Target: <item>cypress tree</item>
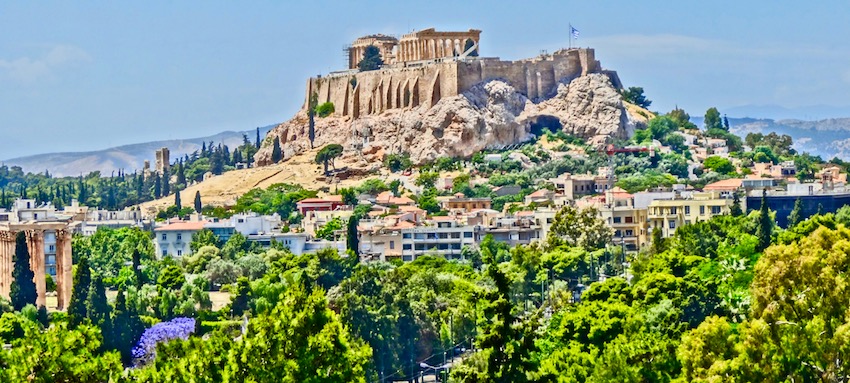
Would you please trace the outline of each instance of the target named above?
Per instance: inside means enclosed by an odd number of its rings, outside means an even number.
[[[88,317],[92,324],[99,326],[103,335],[112,335],[111,308],[107,301],[105,290],[103,283],[102,278],[99,274],[95,274],[88,293],[86,301],[86,308]],[[111,342],[105,341],[101,348],[106,350],[106,346]]]
[[[158,174],[155,174],[154,178],[153,195],[154,198],[160,198],[162,195],[162,190],[161,179]]]
[[[182,161],[178,163],[177,168],[177,184],[180,185],[185,185],[186,183],[185,172],[185,168],[182,162]]]
[[[767,190],[765,189],[763,193],[756,235],[758,239],[758,246],[757,251],[763,251],[770,245],[773,226],[773,221],[772,221],[767,203]]]
[[[194,208],[197,213],[200,213],[202,209],[202,205],[201,196],[199,191],[196,191],[196,193],[194,199]]]
[[[260,136],[260,130],[258,126],[256,129],[256,137],[255,146],[258,150],[259,149],[261,145]]]
[[[141,254],[138,248],[134,248],[132,255],[132,263],[134,274],[136,278],[135,285],[137,289],[141,289],[141,288],[144,283],[144,275],[141,270]]]
[[[116,350],[120,353],[122,361],[126,367],[132,362],[132,346],[136,343],[138,338],[144,330],[144,327],[133,310],[128,308],[126,300],[126,294],[120,286],[115,301],[114,311],[112,309],[112,332],[108,339],[106,334],[104,334],[104,341],[109,343],[108,349]]]
[[[730,213],[733,217],[737,217],[743,215],[743,213],[740,202],[740,198],[737,192],[734,195],[733,200],[733,204],[731,208],[730,209]]]
[[[271,159],[273,163],[278,163],[282,158],[282,152],[281,150],[279,137],[276,136],[273,141],[273,147],[272,152]]]
[[[794,206],[788,217],[787,222],[787,229],[797,225],[802,219],[802,202],[800,198],[797,198],[794,204]]]
[[[72,328],[81,325],[87,316],[87,307],[86,303],[88,296],[91,283],[91,271],[89,266],[89,262],[86,256],[82,256],[73,279],[73,287],[68,309],[67,311],[69,324]]]
[[[13,282],[11,286],[10,299],[14,309],[19,311],[28,304],[35,304],[37,297],[36,287],[34,281],[34,274],[30,267],[30,255],[27,246],[25,233],[22,231],[17,233],[14,263],[13,268]]]
[[[177,190],[175,192],[175,206],[177,207],[178,215],[182,207],[180,196],[180,192],[181,191]]]
[[[170,175],[168,170],[164,169],[162,177],[162,195],[165,196],[170,195],[171,190],[170,189]]]
[[[347,241],[346,239],[347,248],[353,255],[359,257],[359,241],[357,227],[359,222],[359,218],[357,215],[353,215],[348,219],[347,230]]]

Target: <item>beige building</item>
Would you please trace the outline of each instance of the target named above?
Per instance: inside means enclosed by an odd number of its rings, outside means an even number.
[[[615,187],[606,193],[605,203],[598,208],[600,215],[603,220],[613,231],[612,243],[615,245],[622,245],[628,250],[638,250],[647,244],[648,239],[647,220],[647,209],[637,208],[634,203],[634,195],[628,193],[619,187]]]
[[[698,193],[694,191],[689,198],[658,199],[651,202],[647,209],[648,229],[649,234],[655,228],[660,228],[664,238],[674,235],[676,229],[684,225],[707,220],[717,215],[728,214],[733,203],[733,198],[723,198],[718,191]]]
[[[383,261],[395,258],[404,261],[414,261],[418,256],[431,254],[443,256],[448,259],[460,259],[462,246],[473,246],[476,242],[476,227],[465,225],[451,217],[436,217],[422,225],[417,225],[407,220],[400,220],[393,225],[372,224],[362,221],[358,229],[360,233],[360,241],[361,257]]]
[[[599,175],[583,174],[573,175],[569,173],[564,173],[556,178],[548,180],[554,184],[557,193],[564,196],[569,200],[573,200],[582,196],[596,194],[606,192],[608,185],[608,177],[603,175]]]
[[[357,69],[360,62],[363,59],[365,51],[368,46],[375,46],[380,50],[381,57],[385,64],[393,64],[396,60],[396,50],[399,42],[397,38],[391,36],[380,34],[375,34],[357,38],[348,49],[349,59],[349,69]]]
[[[458,193],[452,198],[445,200],[442,204],[442,208],[449,211],[456,210],[461,210],[467,212],[479,209],[491,209],[491,198],[468,198],[463,196],[463,194]]]

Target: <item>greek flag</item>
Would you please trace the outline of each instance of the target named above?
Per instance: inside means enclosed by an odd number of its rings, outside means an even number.
[[[570,32],[573,38],[578,39],[580,34],[579,30],[578,30],[570,25]]]

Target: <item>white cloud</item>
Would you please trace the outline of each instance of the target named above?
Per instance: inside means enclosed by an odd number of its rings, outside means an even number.
[[[23,82],[30,82],[49,77],[53,74],[56,69],[70,65],[90,61],[91,57],[84,51],[78,47],[67,45],[56,45],[39,57],[35,58],[27,57],[21,57],[9,60],[0,58],[0,74],[13,80]]]

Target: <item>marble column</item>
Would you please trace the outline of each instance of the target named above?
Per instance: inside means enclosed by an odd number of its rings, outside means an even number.
[[[30,258],[30,267],[34,274],[33,282],[35,283],[37,295],[36,306],[46,306],[46,295],[44,241],[44,230],[26,230],[27,242]]]
[[[2,231],[0,234],[0,296],[7,299],[10,297],[12,278],[13,261],[15,244],[15,234],[10,231]]]
[[[57,273],[56,289],[58,305],[58,309],[64,310],[69,302],[72,290],[72,247],[71,232],[68,230],[56,230],[56,275]]]

